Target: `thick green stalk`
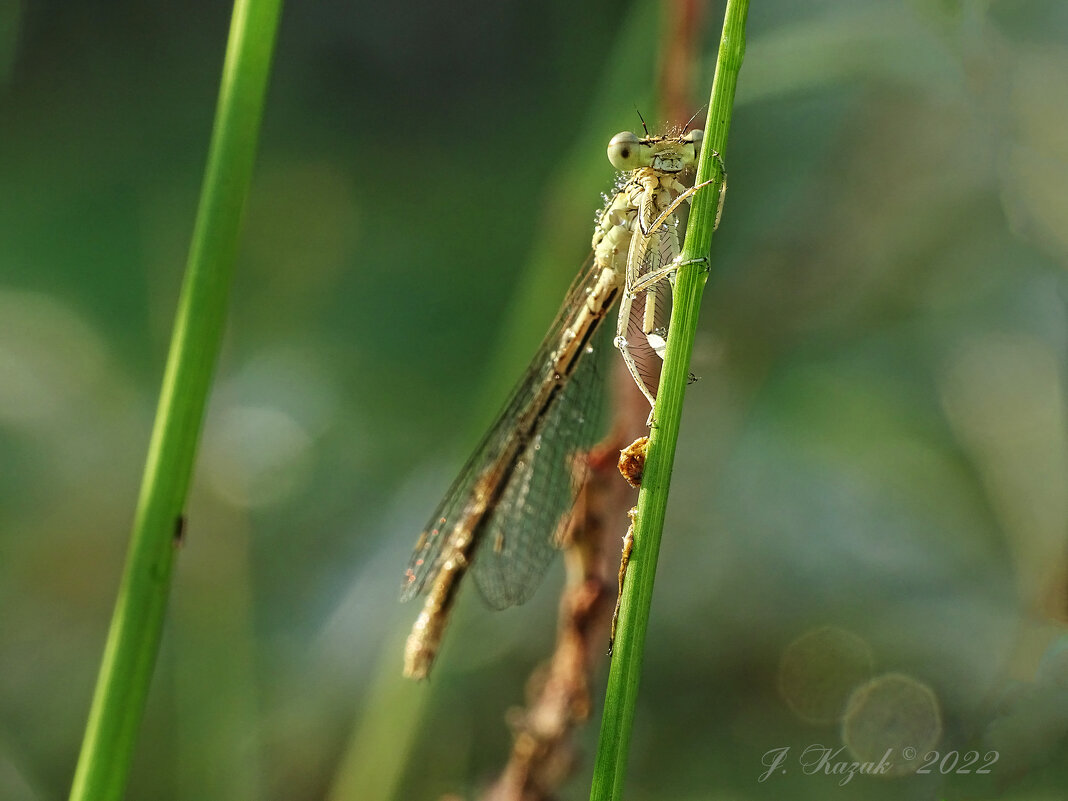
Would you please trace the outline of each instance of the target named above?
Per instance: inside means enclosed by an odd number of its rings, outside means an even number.
[[[223,332],[243,210],[251,178],[263,106],[282,0],[235,0],[210,149],[194,232],[126,561],[70,796],[71,801],[116,801],[122,797],[160,641],[177,538],[206,401]]]
[[[737,79],[744,53],[748,0],[728,0],[696,182],[715,181],[695,195],[691,208],[676,284],[665,362],[658,391],[634,531],[634,544],[623,592],[616,643],[610,671],[590,801],[604,801],[621,798],[639,683],[656,567],[681,416],[702,293],[707,277],[707,259],[716,222],[723,163],[712,152],[725,153]]]

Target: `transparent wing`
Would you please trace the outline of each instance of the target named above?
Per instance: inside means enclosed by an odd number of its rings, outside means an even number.
[[[637,293],[631,305],[626,332],[627,348],[634,360],[640,378],[652,397],[656,398],[670,317],[673,285],[673,275],[671,280],[662,280]],[[638,281],[663,269],[675,261],[679,253],[678,220],[673,216],[645,238],[636,233],[630,257],[635,263],[632,273],[633,280]]]
[[[539,426],[518,460],[495,513],[487,520],[485,537],[475,556],[473,572],[484,601],[496,609],[524,603],[536,589],[557,547],[553,537],[570,516],[577,492],[585,478],[586,464],[584,459],[574,459],[575,454],[591,446],[597,429],[603,385],[598,356],[604,349],[603,336],[598,335],[562,391],[547,410]]]
[[[587,355],[566,368],[570,373],[562,375],[554,358],[563,336],[582,314],[600,270],[591,257],[572,285],[546,337],[497,418],[459,474],[416,543],[402,585],[402,601],[423,593],[451,554],[447,546],[455,525],[471,526],[472,535],[481,541],[475,544],[476,553],[488,549],[498,553],[491,561],[503,565],[505,552],[527,567],[514,569],[486,567],[487,577],[480,585],[488,602],[497,607],[524,601],[532,590],[523,580],[536,583],[551,555],[551,538],[556,525],[550,514],[570,507],[571,498],[550,500],[539,491],[559,489],[561,478],[549,476],[550,466],[538,467],[543,452],[555,461],[564,460],[564,435],[573,436],[589,401],[578,398],[584,389],[587,393],[598,382],[585,380],[572,388],[574,375],[591,356]],[[523,522],[521,537],[512,525],[493,523],[501,514]],[[604,315],[581,333],[588,345]],[[486,532],[493,530],[488,546]]]

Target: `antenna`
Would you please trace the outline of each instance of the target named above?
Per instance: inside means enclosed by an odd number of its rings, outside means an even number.
[[[641,120],[642,126],[644,130],[647,137],[651,137],[652,136],[647,128],[646,123],[643,117],[637,107],[635,105],[635,110],[638,115],[640,120]]]
[[[682,132],[684,134],[689,130],[690,126],[699,114],[707,108],[707,104],[702,105],[686,123],[683,127]]]

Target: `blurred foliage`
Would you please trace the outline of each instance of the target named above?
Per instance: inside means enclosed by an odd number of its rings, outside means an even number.
[[[1068,143],[1068,5],[1033,0],[829,0],[807,3],[754,2],[729,151],[730,187],[699,337],[660,565],[628,785],[631,799],[992,798],[1043,801],[1064,796],[1068,715],[1065,390]],[[509,745],[504,715],[554,636],[556,573],[526,607],[491,615],[467,592],[432,685],[415,688],[399,682],[400,640],[417,610],[396,604],[401,569],[414,537],[491,411],[480,387],[508,385],[542,332],[504,333],[513,317],[547,320],[587,250],[594,210],[613,179],[602,145],[652,99],[653,7],[554,3],[290,4],[283,22],[227,341],[203,441],[169,623],[128,797],[178,799],[356,797],[434,798],[449,790],[473,796],[501,763]],[[206,150],[230,9],[220,5],[7,1],[0,6],[0,790],[10,800],[62,797],[68,788],[124,552]],[[758,783],[768,751],[886,733],[897,701],[858,721],[895,681],[938,707],[897,719],[895,733],[936,734],[940,752],[999,751],[990,773],[885,777],[805,775],[798,765]],[[830,698],[845,711],[840,723],[797,713]],[[567,798],[585,798],[589,769],[569,784]],[[553,253],[547,278],[524,271]],[[822,652],[804,638],[839,631]],[[624,54],[636,78],[617,73]]]

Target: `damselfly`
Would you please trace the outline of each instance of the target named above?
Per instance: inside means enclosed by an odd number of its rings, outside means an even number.
[[[593,238],[593,252],[573,284],[544,341],[499,416],[463,468],[419,538],[404,577],[403,600],[425,593],[427,599],[407,641],[404,674],[418,679],[428,676],[463,575],[471,568],[484,600],[497,609],[525,602],[537,586],[555,550],[556,533],[565,524],[582,477],[571,456],[592,438],[591,419],[598,396],[593,353],[594,335],[618,298],[620,302],[615,341],[633,378],[651,405],[655,397],[666,340],[670,293],[667,283],[679,265],[679,223],[676,211],[700,186],[686,189],[679,177],[695,166],[703,132],[692,130],[673,136],[638,136],[627,131],[614,137],[607,148],[610,162],[624,174],[615,194],[598,217]]]

